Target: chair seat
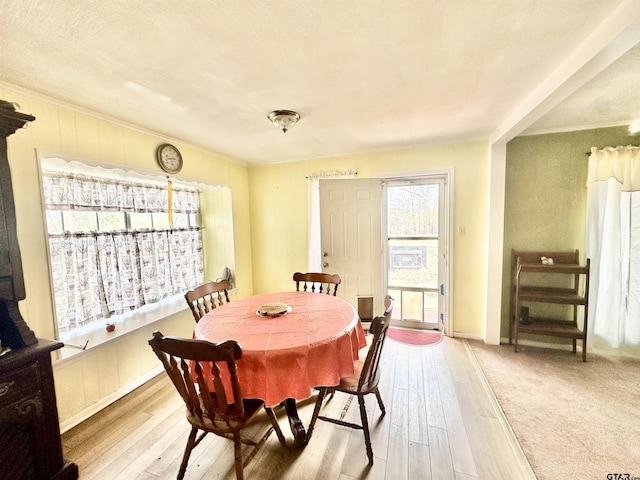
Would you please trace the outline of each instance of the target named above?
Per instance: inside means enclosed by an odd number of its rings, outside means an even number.
[[[339,385],[335,389],[337,390],[355,394],[358,390],[358,385],[364,364],[364,360],[357,360],[354,364],[354,374],[347,377],[341,378]]]
[[[357,360],[354,365],[354,374],[347,377],[342,378],[338,386],[332,388],[332,389],[355,395],[362,395],[370,393],[374,391],[376,386],[369,388],[367,382],[365,381],[360,389],[358,387],[360,379],[365,362],[364,360]]]
[[[186,418],[192,424],[202,430],[223,434],[230,433],[243,427],[250,423],[255,416],[260,412],[264,404],[263,400],[255,399],[242,399],[244,407],[244,415],[240,416],[236,411],[236,407],[232,404],[228,405],[229,413],[227,421],[222,415],[217,415],[214,419],[210,419],[203,407],[202,417],[191,413],[186,409]]]

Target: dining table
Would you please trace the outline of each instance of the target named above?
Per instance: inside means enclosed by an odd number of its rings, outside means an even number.
[[[215,308],[200,319],[194,328],[194,338],[217,343],[227,340],[236,340],[242,348],[242,356],[236,364],[243,397],[262,399],[268,408],[284,404],[296,445],[301,446],[306,445],[306,433],[297,411],[296,402],[310,398],[315,387],[339,385],[340,379],[354,374],[354,363],[358,358],[360,349],[366,345],[365,334],[358,314],[353,305],[339,297],[325,294],[299,291],[260,294],[235,300]]]

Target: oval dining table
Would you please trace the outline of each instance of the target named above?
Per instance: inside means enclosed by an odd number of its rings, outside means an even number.
[[[366,345],[365,333],[355,308],[348,302],[340,298],[325,294],[295,291],[261,294],[230,302],[214,309],[202,317],[196,325],[194,332],[194,338],[216,343],[231,339],[237,341],[242,346],[242,356],[237,365],[243,397],[262,399],[268,408],[284,403],[297,447],[306,444],[306,433],[297,413],[296,400],[309,399],[315,387],[339,385],[340,379],[354,374],[354,361],[358,359],[358,351]],[[258,312],[261,306],[274,303],[283,304],[288,307],[285,313],[275,316],[262,316]]]

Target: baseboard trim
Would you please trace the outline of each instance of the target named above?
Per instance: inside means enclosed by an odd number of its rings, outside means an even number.
[[[461,332],[457,332],[455,330],[451,336],[457,338],[465,339],[478,340],[482,341],[483,340],[483,336],[478,334],[472,334]]]
[[[90,417],[144,384],[154,378],[158,375],[164,372],[163,366],[159,365],[128,384],[120,388],[111,394],[105,397],[68,419],[60,423],[60,432],[64,433],[74,427],[86,420]]]

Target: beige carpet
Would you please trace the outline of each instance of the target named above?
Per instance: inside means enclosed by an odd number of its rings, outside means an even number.
[[[514,353],[512,345],[490,346],[478,341],[468,341],[538,480],[576,479],[585,480],[601,480],[621,477],[607,476],[616,473],[628,473],[630,478],[640,477],[640,360],[599,355],[588,353],[587,362],[583,363],[580,356],[567,351],[526,346],[520,346],[518,353]]]

